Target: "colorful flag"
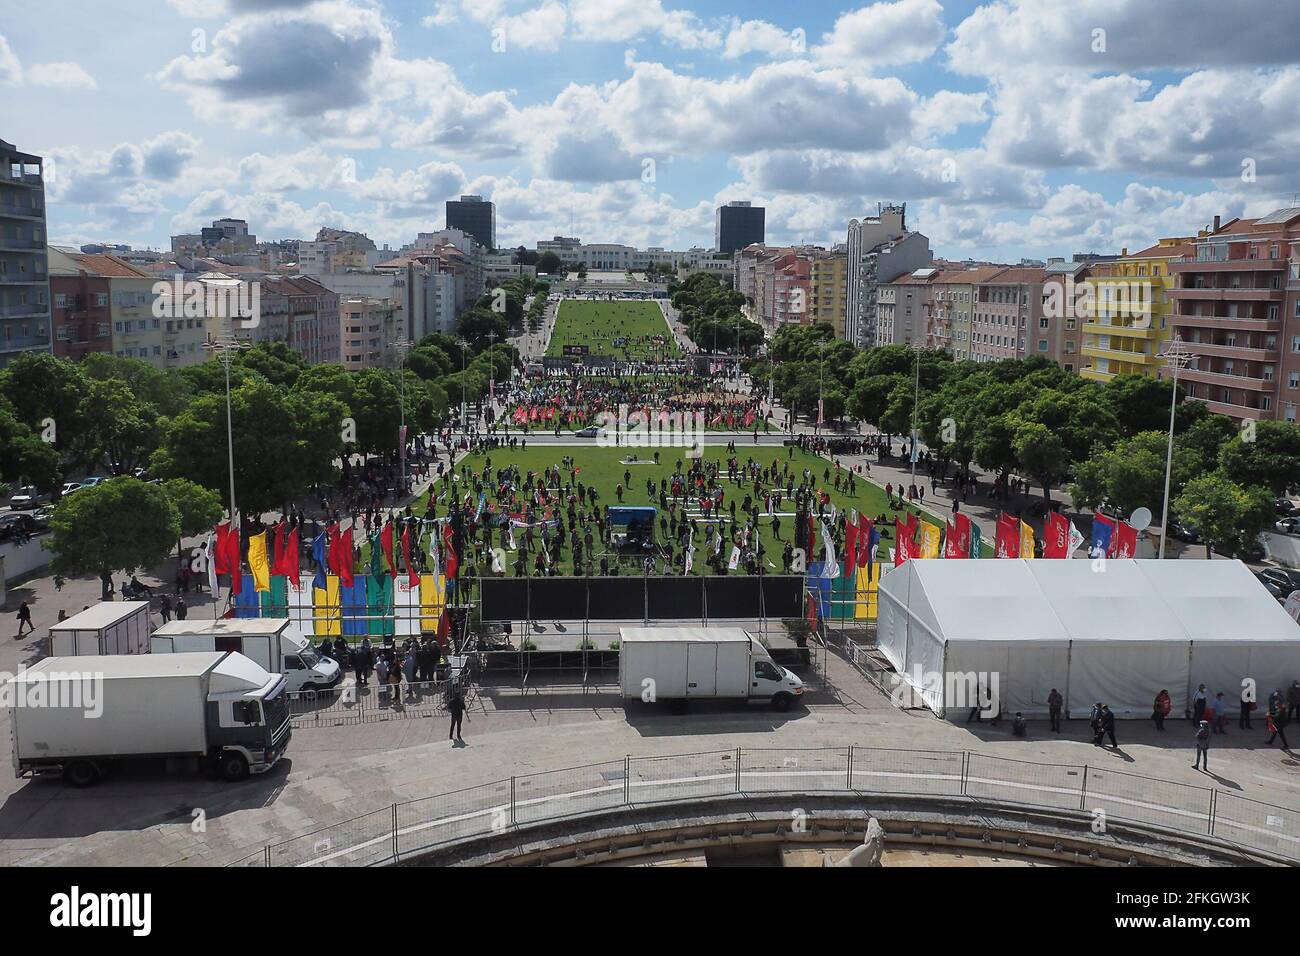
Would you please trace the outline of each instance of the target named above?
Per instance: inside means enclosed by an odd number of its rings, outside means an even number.
[[[927,559],[932,558],[938,558],[940,553],[940,543],[941,533],[939,527],[923,520],[920,524],[920,550],[919,557]]]
[[[832,579],[838,577],[840,573],[840,567],[836,556],[833,538],[830,532],[827,522],[823,521],[821,526],[822,538],[824,547],[823,570],[822,577]]]
[[[858,548],[857,567],[866,567],[870,569],[875,562],[877,549],[880,537],[875,528],[874,523],[863,514],[859,514],[858,521],[859,543]]]
[[[982,531],[979,525],[971,520],[970,525],[970,559],[978,559],[982,557]]]
[[[218,597],[218,583],[216,561],[214,551],[214,536],[209,534],[205,546],[205,560],[210,593],[214,600]]]
[[[248,546],[248,562],[253,579],[255,592],[270,592],[270,569],[267,553],[267,532],[263,532],[250,536]]]
[[[215,551],[210,546],[209,553],[209,559],[217,574],[230,574],[229,549],[229,542],[230,528],[229,524],[223,522],[215,526]]]
[[[230,594],[239,596],[242,592],[242,562],[240,534],[236,523],[232,522],[232,526],[226,538],[226,558],[228,571],[231,576],[231,583]]]
[[[443,528],[443,539],[446,568],[445,575],[448,580],[456,580],[459,563],[458,556],[454,548],[451,522],[447,521]]]
[[[1064,514],[1057,512],[1051,512],[1046,517],[1044,524],[1044,541],[1043,554],[1044,558],[1068,558],[1070,553],[1070,523]]]
[[[1089,555],[1094,558],[1111,556],[1112,552],[1115,522],[1099,512],[1093,516],[1092,529],[1092,534],[1089,551]]]
[[[1069,544],[1067,553],[1067,557],[1073,556],[1085,542],[1084,536],[1075,526],[1072,521],[1069,524]]]
[[[327,589],[328,581],[326,572],[327,568],[327,561],[326,546],[327,532],[322,530],[313,541],[311,548],[313,561],[316,567],[316,571],[313,582],[313,588],[323,591]]]
[[[1002,511],[997,519],[995,543],[995,557],[1000,558],[1016,558],[1020,556],[1021,536],[1019,519]]]
[[[409,524],[405,524],[403,528],[401,539],[404,560],[408,575],[408,579],[409,583],[412,588],[418,587],[419,577],[415,571],[412,561],[412,556]]]
[[[1020,557],[1028,559],[1034,559],[1036,550],[1036,542],[1032,527],[1021,519],[1020,524],[1020,548],[1019,546]]]
[[[1137,530],[1125,521],[1117,519],[1112,544],[1113,556],[1117,558],[1133,558],[1136,552]]]
[[[284,567],[286,529],[286,523],[283,519],[275,525],[271,560],[270,565],[270,572],[275,575],[283,575],[287,573]]]
[[[846,573],[850,574],[854,573],[858,565],[858,553],[859,535],[858,522],[851,514],[846,522],[845,539],[845,559]]]
[[[970,558],[970,551],[971,523],[967,515],[958,512],[946,525],[946,534],[944,546],[944,557],[966,559]]]
[[[916,544],[914,538],[916,531],[915,517],[909,513],[907,516],[909,520],[906,524],[900,519],[895,519],[896,529],[897,547],[895,551],[894,560],[895,566],[899,566],[907,560],[916,556]]]
[[[355,586],[354,570],[355,560],[353,550],[353,536],[351,527],[345,532],[337,522],[334,526],[332,552],[335,573],[339,576],[341,586],[351,588]]]
[[[818,619],[818,614],[817,597],[810,588],[807,592],[807,620],[810,628],[815,631],[817,627]]]
[[[391,519],[384,524],[380,536],[383,555],[387,562],[391,575],[396,578],[397,572],[397,566],[394,553],[394,531]],[[372,559],[372,572],[375,564]]]

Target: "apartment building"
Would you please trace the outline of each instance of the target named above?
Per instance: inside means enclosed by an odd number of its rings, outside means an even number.
[[[372,367],[395,367],[398,353],[393,344],[397,341],[402,321],[400,303],[392,299],[349,295],[340,297],[339,308],[340,336],[340,361],[344,368],[351,370]]]
[[[50,297],[46,245],[46,212],[42,157],[22,152],[0,139],[0,368],[24,351],[52,351]]]
[[[188,280],[176,275],[164,278],[149,273],[147,286],[136,277],[124,278],[114,293],[113,342],[115,355],[139,358],[160,369],[179,368],[201,363],[212,356],[204,347],[210,334],[229,334],[233,321],[225,312],[225,304],[252,301],[251,292],[239,278],[225,273],[207,272]],[[218,299],[223,303],[219,308],[214,304]]]
[[[1181,260],[1191,252],[1196,237],[1162,238],[1153,246],[1132,254],[1123,248],[1118,257],[1094,263],[1091,269],[1092,294],[1083,300],[1084,315],[1081,376],[1098,381],[1106,381],[1118,374],[1140,374],[1155,377],[1163,364],[1160,354],[1171,333],[1168,322],[1171,303],[1168,294],[1175,284],[1169,264]]]
[[[933,281],[934,288],[931,296],[930,331],[928,337],[939,343],[938,347],[948,348],[957,361],[976,359],[974,318],[978,286],[992,279],[1006,268],[994,265],[961,270],[944,270]],[[992,342],[980,340],[980,345],[992,348]],[[987,355],[988,351],[981,351],[980,355]]]
[[[878,287],[883,284],[931,265],[932,259],[928,238],[907,228],[905,215],[906,205],[878,206],[878,216],[850,220],[845,248],[847,256],[845,338],[861,348],[877,344],[876,323],[878,315]]]
[[[969,357],[978,363],[1025,357],[1037,350],[1037,341],[1031,341],[1040,324],[1043,306],[1042,289],[1046,276],[1044,267],[1013,267],[1004,269],[973,285]]]
[[[1075,372],[1083,360],[1081,354],[1083,317],[1087,306],[1082,299],[1088,294],[1091,264],[1078,260],[1068,262],[1058,258],[1049,261],[1044,270],[1045,275],[1041,295],[1041,306],[1032,340],[1033,345],[1032,354],[1048,357],[1068,372]]]
[[[283,342],[310,363],[338,363],[340,359],[340,330],[339,295],[310,276],[270,277],[260,282],[259,322],[250,328],[240,328],[241,323],[235,323],[237,336],[255,342]]]
[[[809,308],[809,321],[813,324],[828,324],[834,327],[836,338],[845,339],[847,292],[847,252],[842,250],[821,254],[811,256],[809,282],[810,289]]]
[[[1168,262],[1176,283],[1168,294],[1175,304],[1168,323],[1195,358],[1178,376],[1189,397],[1205,401],[1212,410],[1241,420],[1276,419],[1295,421],[1300,403],[1300,207],[1286,207],[1259,219],[1235,219],[1221,226],[1219,218],[1183,257]]]
[[[81,260],[82,256],[69,249],[49,247],[47,251],[52,307],[53,353],[56,357],[77,361],[94,352],[108,352],[112,351],[111,284],[109,278],[90,271]]]

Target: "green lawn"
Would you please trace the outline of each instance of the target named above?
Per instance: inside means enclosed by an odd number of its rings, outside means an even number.
[[[566,345],[588,346],[589,354],[615,357],[627,361],[642,361],[680,357],[681,352],[657,303],[642,301],[606,301],[566,300],[561,303],[547,352],[548,357],[562,357]]]
[[[516,463],[524,473],[561,465],[561,457],[571,454],[579,471],[577,479],[599,491],[601,505],[618,505],[615,486],[623,482],[624,472],[631,473],[630,487],[625,488],[623,504],[658,506],[658,480],[672,477],[679,459],[684,473],[690,465],[681,448],[660,448],[660,464],[625,465],[619,462],[630,454],[629,449],[573,446],[538,447],[521,450],[498,449],[488,454],[470,456],[458,464],[458,475],[463,464],[474,473],[481,472],[487,457],[495,470],[508,463]],[[882,511],[888,516],[889,538],[882,540],[878,557],[886,561],[893,538],[893,511],[888,510],[884,491],[867,481],[858,481],[855,498],[837,490],[823,478],[828,467],[834,477],[834,466],[825,459],[798,450],[781,447],[746,448],[740,443],[737,455],[742,465],[751,456],[762,465],[769,465],[774,458],[780,463],[788,461],[795,475],[796,487],[804,467],[812,470],[818,487],[826,488],[839,509],[853,508],[875,519]],[[783,543],[790,540],[794,525],[794,505],[788,500],[782,503],[780,520],[782,541],[776,541],[771,520],[765,513],[759,518],[759,526],[766,550],[766,557],[780,573]],[[461,499],[473,488],[462,481],[435,483],[434,494],[442,496],[437,505],[437,514],[445,515],[452,494]],[[750,484],[744,490],[726,482],[724,467],[725,507],[735,498],[738,511],[745,495],[753,490]],[[697,535],[694,573],[709,573],[703,541]],[[726,464],[725,449],[706,447],[705,459]],[[563,573],[573,573],[572,555],[566,543],[560,567]],[[639,458],[653,460],[654,449],[635,449]],[[653,500],[647,495],[646,479],[655,481],[656,493]],[[514,575],[513,553],[508,552],[507,574]],[[415,514],[424,514],[427,496],[416,505]],[[821,559],[821,543],[810,560]],[[700,518],[700,536],[704,533],[705,522]],[[983,528],[987,539],[994,529]]]

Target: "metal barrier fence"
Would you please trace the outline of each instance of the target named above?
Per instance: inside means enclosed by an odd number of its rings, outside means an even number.
[[[405,682],[397,685],[374,682],[363,685],[354,684],[330,689],[293,692],[287,695],[290,715],[294,727],[319,727],[344,725],[391,719],[428,717],[444,713],[452,688],[461,688],[468,698],[474,694],[474,686],[467,676],[453,670],[450,676],[439,681]]]
[[[812,749],[742,748],[676,755],[633,757],[552,771],[532,773],[397,804],[269,846],[228,865],[243,866],[370,865],[392,863],[421,852],[540,823],[659,803],[681,803],[704,798],[839,793],[928,796],[970,801],[973,806],[994,805],[1086,813],[1202,837],[1209,836],[1242,849],[1265,852],[1300,863],[1300,809],[1277,807],[1223,791],[1087,766],[1044,764],[968,752],[922,751],[850,747]]]

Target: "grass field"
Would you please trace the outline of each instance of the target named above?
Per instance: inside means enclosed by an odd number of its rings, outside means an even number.
[[[547,352],[548,357],[562,357],[566,345],[588,346],[589,354],[607,356],[627,361],[645,361],[680,357],[681,353],[659,306],[654,302],[565,300],[561,303]],[[660,338],[660,345],[651,340],[656,337]]]
[[[622,483],[625,471],[632,476],[623,496],[623,504],[658,506],[657,491],[659,480],[674,475],[676,461],[681,459],[683,473],[690,467],[680,448],[660,448],[660,463],[625,465],[619,462],[630,454],[628,449],[572,446],[538,447],[521,450],[497,449],[488,455],[471,456],[463,460],[474,473],[481,472],[488,457],[494,469],[514,462],[525,473],[560,465],[562,456],[572,455],[579,470],[578,480],[599,490],[601,505],[618,505],[615,486]],[[858,481],[855,498],[834,490],[830,482],[822,480],[828,467],[834,476],[833,466],[827,460],[796,449],[774,448],[745,449],[742,445],[737,454],[742,464],[751,455],[762,465],[788,461],[798,480],[804,468],[812,469],[818,486],[826,488],[839,509],[853,508],[874,519],[883,511],[889,518],[889,538],[882,540],[878,554],[884,561],[893,542],[892,518],[903,513],[889,510],[883,490],[868,482]],[[795,521],[793,503],[783,502],[780,517],[781,542],[773,534],[772,519],[763,513],[758,521],[768,560],[781,572],[783,543],[790,540]],[[725,484],[727,506],[734,497],[738,508],[746,493],[752,492],[752,485],[742,489],[733,484]],[[703,542],[697,537],[694,573],[709,573]],[[724,448],[706,448],[704,459],[725,464]],[[562,573],[573,574],[572,554],[566,545],[560,565]],[[646,479],[654,479],[657,493],[653,501],[647,494]],[[467,489],[462,480],[450,484],[462,499]],[[439,515],[446,515],[449,497],[442,497],[437,506]],[[641,459],[652,459],[654,449],[635,450]],[[514,576],[513,553],[509,554],[507,574]],[[415,514],[424,514],[427,495],[415,509]],[[444,483],[435,483],[435,495],[444,494]],[[987,540],[994,529],[983,528]],[[701,536],[706,523],[700,518]],[[810,559],[820,559],[820,551]],[[930,523],[941,523],[930,517]]]

